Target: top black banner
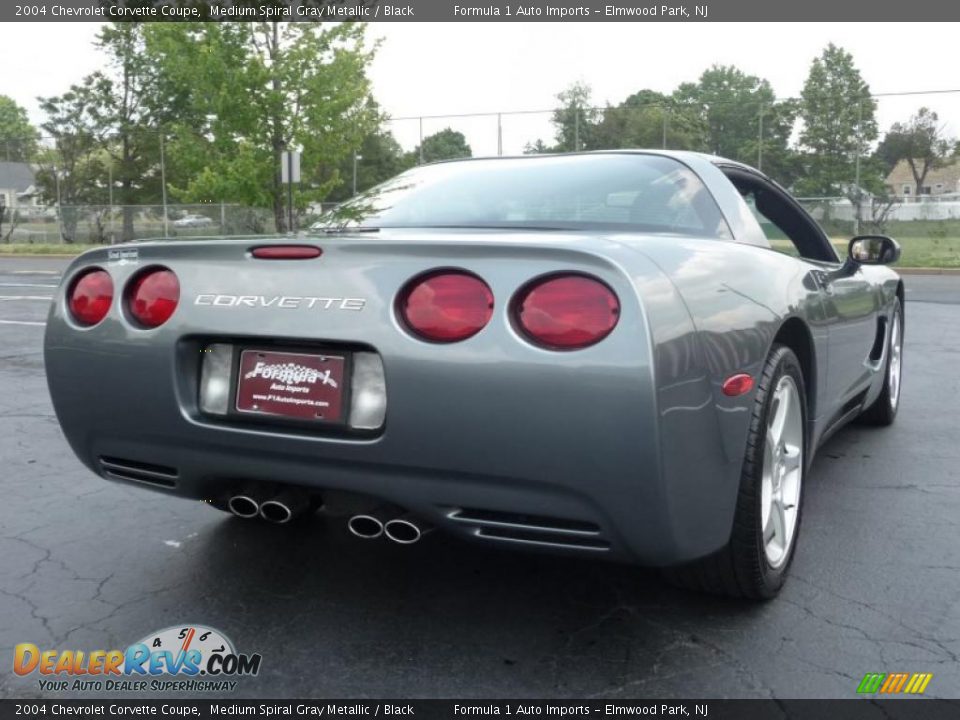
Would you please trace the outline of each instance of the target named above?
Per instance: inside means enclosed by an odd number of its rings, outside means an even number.
[[[801,2],[772,2],[764,0],[673,0],[667,4],[657,4],[642,0],[403,0],[265,0],[26,0],[0,5],[0,21],[14,21],[127,21],[132,22],[155,21],[186,22],[217,21],[280,21],[287,22],[358,21],[370,22],[451,21],[482,22],[699,22],[802,21],[861,22],[947,21],[960,20],[960,3],[945,3],[940,0],[915,0],[907,4],[890,0],[848,0],[839,4],[833,0],[805,0]]]

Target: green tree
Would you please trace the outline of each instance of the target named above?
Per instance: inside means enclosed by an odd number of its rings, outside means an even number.
[[[356,171],[357,192],[361,192],[387,180],[412,166],[415,162],[413,154],[405,154],[390,131],[378,129],[364,137],[357,154]],[[354,156],[344,158],[336,172],[339,183],[324,199],[337,202],[345,200],[353,195],[353,182]]]
[[[461,132],[455,131],[448,127],[423,139],[422,146],[418,145],[407,157],[407,162],[419,162],[421,157],[424,164],[443,160],[472,157],[472,150],[465,137]]]
[[[921,195],[925,179],[930,171],[946,166],[955,159],[958,147],[956,139],[945,137],[944,126],[940,123],[937,113],[922,106],[907,122],[894,124],[881,141],[876,152],[877,159],[881,161],[887,174],[902,160],[906,161],[914,178],[916,195]]]
[[[161,94],[184,108],[183,120],[167,122],[174,177],[173,190],[181,201],[230,201],[271,209],[278,232],[286,229],[285,197],[279,171],[282,152],[289,148],[301,148],[303,183],[293,199],[298,208],[322,199],[342,181],[337,171],[379,124],[379,113],[369,101],[370,86],[366,71],[375,49],[366,46],[365,25],[354,23],[319,24],[309,23],[156,23],[147,28],[146,54],[159,70]]]
[[[702,147],[707,152],[759,166],[786,186],[792,182],[795,169],[795,157],[789,145],[797,110],[794,102],[778,102],[769,81],[745,73],[733,66],[714,65],[703,73],[697,82],[681,84],[673,94],[673,99],[687,111],[695,113],[699,121],[699,129],[703,132]]]
[[[38,148],[39,133],[29,121],[27,112],[8,96],[0,95],[0,160],[16,162],[29,162],[35,159]]]
[[[53,147],[41,150],[37,156],[38,171],[36,176],[38,186],[47,202],[60,202],[62,240],[67,243],[78,242],[77,228],[80,215],[87,212],[84,208],[106,204],[109,196],[109,177],[112,160],[99,133],[101,129],[95,122],[90,109],[99,97],[99,92],[94,86],[99,79],[91,77],[56,98],[41,99],[41,108],[48,118],[41,129],[53,139]]]
[[[815,195],[834,195],[848,190],[855,181],[857,159],[868,156],[871,143],[877,136],[876,103],[871,96],[869,87],[854,64],[852,55],[831,43],[813,62],[802,91],[799,111],[804,126],[800,134],[800,146],[804,153],[805,176],[795,184],[799,193]]]
[[[545,144],[540,138],[535,141],[526,143],[523,150],[523,154],[546,154],[552,152],[552,149]]]
[[[617,106],[608,106],[592,137],[593,144],[596,149],[642,148],[700,149],[702,142],[702,132],[701,123],[694,108],[677,102],[671,97],[650,89],[643,89],[629,96]]]
[[[78,172],[67,167],[71,162],[103,150],[109,155],[117,190],[115,202],[123,206],[122,237],[124,241],[133,240],[135,205],[158,203],[161,195],[160,128],[165,117],[175,112],[176,108],[163,105],[156,93],[156,68],[145,55],[144,25],[137,23],[114,23],[103,27],[97,37],[96,46],[106,55],[106,69],[92,74],[60,96],[39,99],[48,118],[42,129],[58,138],[58,148],[66,154],[60,161],[63,172]],[[58,131],[62,127],[71,128],[75,135],[70,139]],[[68,176],[62,175],[61,198]]]
[[[596,126],[600,119],[600,111],[593,107],[591,86],[583,82],[576,82],[556,95],[560,105],[554,112],[551,121],[555,128],[557,144],[551,149],[555,152],[572,152],[596,149]]]

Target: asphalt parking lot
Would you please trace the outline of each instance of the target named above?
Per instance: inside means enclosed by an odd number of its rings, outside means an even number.
[[[12,646],[23,641],[58,649],[119,649],[162,627],[197,622],[224,630],[241,651],[263,654],[261,674],[238,685],[238,697],[606,697],[827,697],[850,698],[866,672],[933,672],[927,696],[960,697],[960,378],[960,276],[907,276],[905,372],[900,417],[892,429],[848,427],[823,447],[807,480],[804,526],[791,578],[779,600],[761,605],[746,605],[673,590],[652,573],[627,567],[489,550],[433,534],[412,548],[352,539],[341,524],[321,517],[293,529],[237,520],[202,505],[105,482],[78,464],[59,431],[47,394],[42,359],[43,321],[65,260],[0,259],[0,697],[70,697],[40,692],[35,676],[20,679],[11,672]]]

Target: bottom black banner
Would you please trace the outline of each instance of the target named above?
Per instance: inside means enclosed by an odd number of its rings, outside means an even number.
[[[509,718],[513,719],[590,717],[601,718],[708,718],[712,720],[764,720],[768,719],[831,720],[835,718],[859,720],[911,720],[915,718],[953,720],[960,718],[960,700],[920,699],[896,700],[857,699],[851,700],[498,700],[256,700],[22,700],[0,699],[0,720],[35,718],[110,718],[171,717],[233,720],[241,717],[262,718]]]

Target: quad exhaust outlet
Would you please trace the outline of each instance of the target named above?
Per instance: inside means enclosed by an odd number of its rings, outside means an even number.
[[[227,506],[231,513],[238,517],[249,519],[258,517],[274,524],[285,524],[306,513],[311,507],[310,497],[305,492],[292,488],[284,488],[278,493],[272,494],[258,487],[248,487],[228,499]]]
[[[382,536],[393,542],[403,545],[410,545],[419,541],[422,537],[433,529],[412,515],[394,506],[382,506],[370,512],[353,515],[348,521],[348,529],[354,536],[364,539],[375,539]]]

